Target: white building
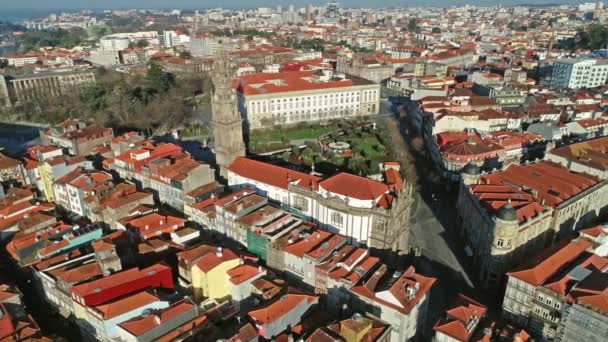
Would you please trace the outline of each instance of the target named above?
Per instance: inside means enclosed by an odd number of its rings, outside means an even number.
[[[593,59],[561,59],[554,62],[551,83],[551,88],[569,88],[573,89],[586,88],[592,88],[601,86],[605,84],[608,78],[608,61]]]
[[[389,234],[386,226],[391,218],[391,209],[394,205],[394,194],[386,184],[367,178],[344,173],[325,179],[245,158],[239,156],[228,169],[228,184],[234,188],[255,188],[257,192],[270,199],[295,209],[302,215],[330,232],[346,236],[350,244],[359,245],[376,246]]]
[[[89,59],[89,61],[95,65],[106,67],[111,67],[120,65],[120,59],[119,50],[91,50]]]
[[[6,57],[5,59],[7,60],[8,66],[17,67],[21,67],[25,65],[37,63],[38,59],[38,55],[32,54],[26,54],[24,55],[11,55]]]
[[[202,34],[198,35],[193,35],[190,39],[190,51],[193,56],[197,57],[208,56],[212,56],[217,48],[219,42],[218,38],[207,34]]]
[[[100,46],[102,50],[111,50],[118,51],[126,49],[129,47],[130,39],[127,37],[105,36],[100,39]]]
[[[380,85],[358,77],[333,74],[329,71],[297,71],[272,74],[268,73],[259,73],[242,76],[238,78],[239,109],[248,122],[251,129],[263,128],[271,125],[318,121],[349,117],[373,115],[378,114],[380,103]]]
[[[423,328],[426,321],[430,290],[437,279],[423,276],[417,273],[412,265],[403,272],[395,271],[392,275],[385,264],[349,291],[360,301],[355,306],[363,305],[364,309],[392,325],[391,341],[407,341],[411,339]]]

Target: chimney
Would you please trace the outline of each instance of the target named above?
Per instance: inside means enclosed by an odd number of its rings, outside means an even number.
[[[161,323],[161,319],[159,314],[154,314],[154,318],[156,325],[160,325]]]
[[[216,251],[216,255],[221,258],[223,255],[223,251],[222,247],[217,247]]]

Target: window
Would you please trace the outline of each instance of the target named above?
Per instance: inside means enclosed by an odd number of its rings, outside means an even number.
[[[332,212],[331,215],[331,222],[333,225],[341,227],[343,224],[343,216],[341,213],[337,212]]]

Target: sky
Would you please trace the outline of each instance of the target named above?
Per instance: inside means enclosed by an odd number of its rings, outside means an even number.
[[[176,8],[180,9],[209,8],[221,6],[225,8],[246,8],[283,5],[284,9],[290,4],[300,7],[309,2],[300,0],[225,0],[221,1],[199,0],[0,0],[0,10],[22,10],[26,9],[41,10],[64,9],[102,9],[125,8],[168,9]],[[577,3],[581,1],[563,0],[503,0],[499,1],[489,0],[376,0],[343,0],[339,3],[344,7],[373,7],[429,5],[446,6],[460,4],[495,5],[500,4],[505,5],[559,3]],[[318,5],[327,3],[329,1],[311,0],[310,3]]]

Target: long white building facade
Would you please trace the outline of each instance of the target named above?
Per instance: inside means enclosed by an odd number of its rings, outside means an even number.
[[[234,83],[238,91],[239,109],[251,129],[258,129],[274,125],[318,121],[350,117],[375,115],[379,113],[380,97],[380,85],[355,76],[336,75],[332,71],[323,70],[299,71],[277,73],[260,73],[241,76]]]
[[[250,188],[256,191],[306,220],[311,221],[328,231],[346,236],[350,244],[407,252],[409,239],[409,205],[411,198],[411,187],[405,186],[396,188],[381,182],[354,175],[343,173],[324,179],[311,175],[248,159],[239,156],[228,169],[228,184],[234,189]]]
[[[555,61],[553,67],[551,83],[551,87],[556,89],[567,88],[574,89],[599,87],[604,85],[608,79],[608,61],[595,59],[563,59]]]

